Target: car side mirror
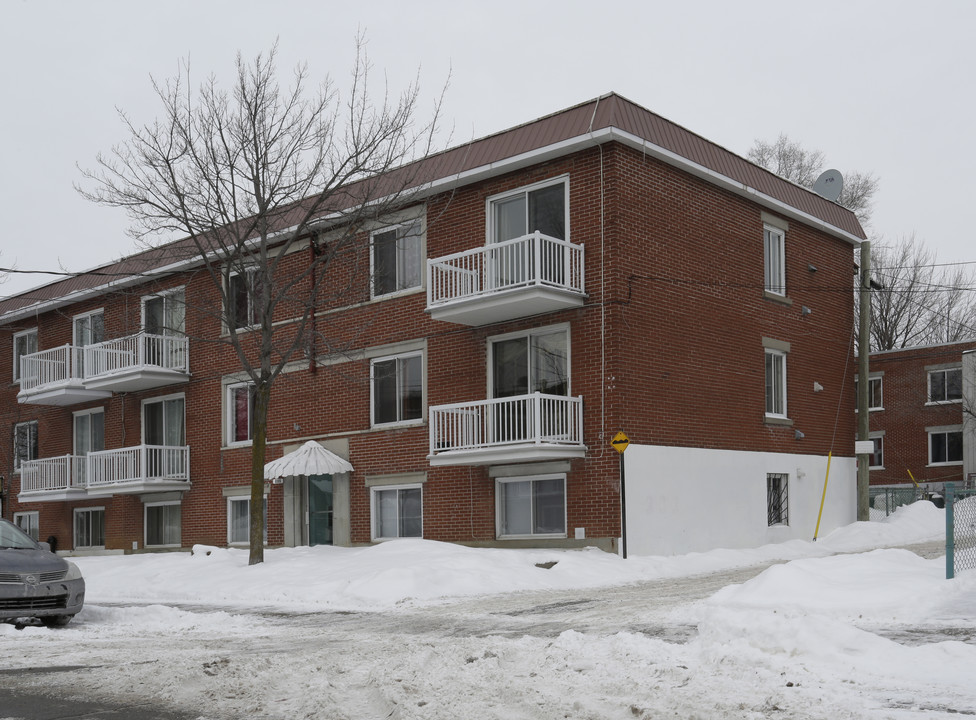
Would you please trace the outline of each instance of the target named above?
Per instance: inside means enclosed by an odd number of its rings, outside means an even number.
[[[47,542],[41,541],[37,543],[39,544],[39,545],[42,549],[50,552],[51,551],[51,547],[50,546]]]

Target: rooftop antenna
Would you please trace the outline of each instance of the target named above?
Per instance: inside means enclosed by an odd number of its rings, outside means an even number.
[[[832,202],[836,202],[841,194],[843,187],[843,179],[841,173],[835,169],[829,169],[820,174],[812,189],[815,193]]]

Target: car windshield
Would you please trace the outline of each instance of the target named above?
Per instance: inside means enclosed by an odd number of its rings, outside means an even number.
[[[0,520],[0,549],[36,549],[37,545],[32,538],[15,525],[6,520]]]

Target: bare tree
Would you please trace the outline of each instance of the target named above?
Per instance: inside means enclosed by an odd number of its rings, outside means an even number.
[[[749,160],[786,179],[807,188],[812,188],[825,166],[825,154],[819,150],[808,150],[782,133],[773,143],[757,139],[746,155]],[[845,174],[842,193],[836,202],[852,211],[862,223],[868,224],[872,211],[871,204],[878,188],[879,180],[873,174],[854,171]]]
[[[221,301],[214,309],[224,329],[220,338],[207,338],[229,344],[254,388],[251,455],[250,564],[263,562],[263,498],[268,416],[272,385],[289,362],[300,357],[321,333],[312,329],[327,266],[364,239],[363,224],[406,204],[416,183],[408,164],[429,155],[436,132],[440,103],[436,102],[429,120],[418,120],[419,86],[415,81],[393,100],[387,92],[377,102],[369,91],[369,64],[360,35],[349,92],[344,100],[328,78],[314,93],[307,92],[308,74],[305,65],[296,68],[292,85],[285,90],[276,80],[276,49],[247,62],[238,54],[235,85],[225,92],[212,77],[194,93],[190,88],[188,63],[177,77],[153,86],[162,104],[162,115],[152,124],[140,128],[121,112],[128,139],[97,159],[97,169],[81,171],[89,186],[78,190],[92,202],[126,209],[132,221],[131,235],[144,243],[165,234],[184,238],[165,246],[167,252],[186,252],[207,274]],[[281,269],[290,253],[304,248],[310,260],[284,274]],[[327,243],[318,241],[326,216],[330,230]]]
[[[936,254],[913,234],[890,245],[872,241],[872,276],[878,283],[872,291],[871,349],[875,351],[895,349],[919,345],[954,342],[976,336],[976,295],[976,275],[960,266],[938,265]]]

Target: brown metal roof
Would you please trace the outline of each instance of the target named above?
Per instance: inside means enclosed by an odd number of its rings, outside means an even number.
[[[390,173],[390,187],[427,185],[434,191],[442,187],[474,181],[495,172],[512,170],[510,164],[521,155],[549,151],[555,155],[579,150],[572,141],[585,142],[589,137],[601,142],[612,140],[630,142],[712,179],[746,191],[750,189],[816,220],[850,238],[866,238],[863,230],[852,212],[780,177],[616,94],[612,93],[518,126],[447,150]],[[43,306],[80,297],[115,283],[133,284],[143,274],[161,270],[186,257],[189,241],[185,239],[132,255],[84,274],[66,278],[0,301],[0,322],[5,316],[21,315],[35,305]],[[355,197],[359,188],[373,179],[350,185],[348,196]],[[283,228],[302,211],[299,205],[293,214],[282,219]]]

